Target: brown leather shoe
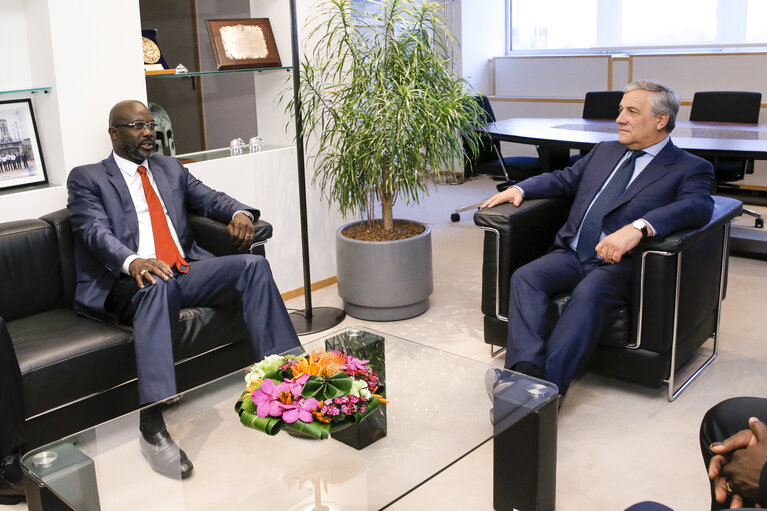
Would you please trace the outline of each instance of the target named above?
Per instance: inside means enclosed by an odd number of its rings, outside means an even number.
[[[11,505],[26,501],[26,497],[22,481],[16,483],[12,483],[0,477],[0,504],[5,505]]]

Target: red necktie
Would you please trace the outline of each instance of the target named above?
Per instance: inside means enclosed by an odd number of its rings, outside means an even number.
[[[179,272],[184,273],[188,272],[188,264],[181,255],[176,244],[173,239],[170,232],[163,207],[149,180],[147,173],[147,169],[143,166],[138,166],[138,171],[140,175],[149,210],[153,233],[156,257],[161,260],[166,262],[172,266],[177,267]]]

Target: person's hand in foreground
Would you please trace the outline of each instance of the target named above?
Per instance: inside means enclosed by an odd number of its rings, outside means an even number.
[[[759,481],[762,469],[767,460],[767,426],[756,418],[752,416],[749,420],[749,429],[742,430],[722,442],[716,442],[711,445],[711,451],[716,454],[711,460],[709,467],[709,477],[714,481],[715,499],[721,503],[726,501],[730,489],[733,494],[730,508],[741,508],[745,502],[759,502]]]

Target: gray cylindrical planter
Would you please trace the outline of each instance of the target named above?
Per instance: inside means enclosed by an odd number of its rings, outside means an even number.
[[[430,227],[425,225],[425,231],[419,235],[408,239],[381,242],[361,241],[348,238],[340,233],[352,223],[338,229],[336,236],[338,289],[344,304],[344,310],[353,317],[374,321],[388,321],[405,319],[419,315],[428,309],[430,296],[433,290],[431,235]]]

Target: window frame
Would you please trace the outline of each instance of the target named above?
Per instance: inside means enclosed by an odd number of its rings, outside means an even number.
[[[751,52],[760,49],[767,49],[767,42],[745,42],[747,23],[748,0],[727,0],[726,9],[723,4],[718,7],[717,39],[733,38],[734,34],[740,34],[741,42],[727,43],[672,44],[636,45],[613,45],[605,43],[612,37],[618,38],[620,33],[620,23],[604,21],[608,19],[620,20],[621,3],[615,0],[597,0],[597,10],[606,14],[597,24],[597,45],[586,48],[539,49],[513,50],[511,46],[512,23],[511,16],[513,0],[506,0],[506,14],[505,21],[506,27],[505,56],[539,55],[580,55],[658,53],[696,53],[702,51],[728,53]],[[617,30],[618,37],[613,36]]]

